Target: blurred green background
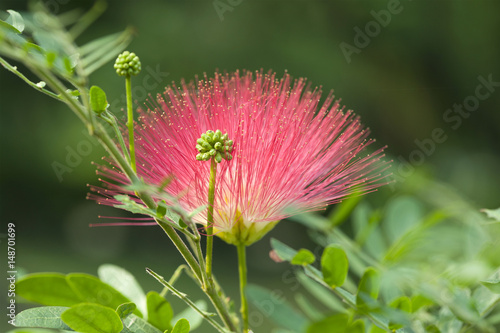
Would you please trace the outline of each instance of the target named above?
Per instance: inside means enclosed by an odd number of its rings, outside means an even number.
[[[286,69],[293,77],[307,77],[313,86],[322,86],[325,94],[332,88],[348,109],[354,110],[370,128],[379,146],[388,145],[387,154],[396,161],[392,170],[401,185],[414,170],[421,170],[437,180],[449,184],[478,208],[496,208],[500,206],[500,37],[500,2],[494,0],[402,1],[395,7],[396,1],[308,1],[304,0],[254,1],[169,1],[109,1],[107,11],[78,41],[82,43],[132,26],[137,33],[129,49],[140,56],[144,71],[134,80],[137,103],[141,106],[149,94],[155,95],[171,82],[220,71],[272,69],[281,77]],[[98,164],[105,152],[88,138],[81,123],[66,107],[33,90],[3,68],[0,72],[1,198],[2,234],[7,222],[15,222],[17,229],[17,265],[29,272],[44,271],[83,271],[94,274],[99,264],[113,262],[135,273],[146,288],[160,290],[159,286],[145,274],[144,267],[148,266],[168,277],[182,260],[158,227],[132,227],[88,228],[88,224],[101,222],[97,215],[116,216],[124,213],[86,201],[87,184],[98,184],[92,160]],[[268,257],[269,243],[267,238],[249,248],[249,281],[278,288],[289,268],[272,262]],[[112,110],[120,117],[124,93],[124,81],[115,74],[111,63],[93,74],[90,81],[106,90]],[[236,295],[237,278],[235,250],[216,240],[215,269],[231,295]],[[279,224],[271,235],[296,248],[312,246],[302,226],[286,221]],[[72,0],[45,0],[45,4],[54,12],[60,14],[77,8],[88,9],[92,2]],[[82,148],[86,153],[70,167],[72,171],[57,176],[53,168],[54,161],[67,165],[68,152]],[[395,193],[396,185],[367,196],[367,200],[382,202]],[[2,9],[26,10],[26,4],[22,1],[3,1]],[[189,280],[185,284],[191,295],[198,295]],[[464,103],[463,113],[455,113],[453,109]],[[485,80],[494,82],[485,87]]]

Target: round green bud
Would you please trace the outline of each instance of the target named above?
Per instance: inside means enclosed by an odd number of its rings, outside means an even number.
[[[115,62],[114,67],[116,69],[116,73],[121,76],[130,76],[139,74],[141,70],[141,63],[139,59],[135,54],[135,53],[127,51],[122,52],[117,58]]]
[[[230,160],[233,158],[231,154],[233,147],[233,141],[228,139],[228,135],[223,133],[219,130],[214,131],[210,130],[202,134],[200,138],[196,142],[196,149],[200,152],[196,155],[196,159],[200,161],[207,161],[213,158],[217,163],[221,163],[222,159]]]
[[[218,153],[215,155],[215,160],[218,164],[219,163],[222,161],[222,154],[221,156],[220,152],[216,152]]]

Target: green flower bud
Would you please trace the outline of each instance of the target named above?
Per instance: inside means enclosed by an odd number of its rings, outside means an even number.
[[[141,70],[141,63],[139,59],[135,54],[128,51],[125,51],[119,55],[116,60],[114,66],[118,75],[123,76],[130,76],[139,74]]]
[[[197,139],[196,149],[200,152],[196,155],[196,159],[200,161],[207,161],[213,158],[217,163],[221,163],[222,159],[230,160],[234,157],[229,153],[233,151],[233,141],[228,139],[228,135],[223,133],[219,130],[214,131],[208,130],[207,132],[203,133],[199,139]]]
[[[216,152],[218,153],[215,155],[215,160],[218,164],[219,163],[222,161],[222,154],[221,156],[220,152]]]

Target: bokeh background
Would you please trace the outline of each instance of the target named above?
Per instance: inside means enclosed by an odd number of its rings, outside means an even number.
[[[144,71],[134,80],[137,103],[141,106],[149,93],[155,95],[173,81],[190,80],[196,75],[240,69],[274,71],[280,76],[287,70],[293,77],[306,77],[315,86],[322,86],[325,95],[332,89],[346,107],[355,111],[370,128],[379,146],[388,145],[387,153],[395,162],[392,171],[401,184],[414,172],[423,172],[436,180],[447,184],[477,208],[496,208],[500,206],[500,15],[500,2],[494,0],[344,1],[285,0],[267,1],[243,0],[158,1],[109,1],[107,11],[78,41],[82,43],[132,26],[137,33],[129,49],[140,56]],[[98,184],[93,162],[99,163],[105,152],[87,136],[81,123],[66,107],[33,90],[7,71],[0,70],[1,233],[5,233],[7,222],[15,222],[17,232],[17,265],[27,272],[50,271],[65,272],[80,271],[94,274],[100,264],[110,262],[120,265],[135,273],[146,289],[161,289],[144,271],[145,265],[168,276],[182,261],[159,227],[113,227],[89,228],[88,224],[100,222],[97,215],[118,216],[123,212],[100,206],[85,199],[88,189],[86,184]],[[249,249],[249,281],[278,289],[289,267],[277,264],[269,259],[269,237],[275,237],[297,248],[311,246],[302,226],[286,221],[279,224],[269,236]],[[231,295],[237,295],[236,253],[232,249],[216,239],[215,270]],[[124,93],[123,79],[115,75],[111,63],[93,74],[90,81],[106,90],[113,112],[120,117]],[[92,2],[73,0],[43,0],[54,13],[62,14],[70,10],[90,8]],[[367,196],[367,200],[380,202],[391,196],[396,185]],[[0,9],[26,10],[25,1],[3,1]],[[197,298],[198,292],[186,278],[179,285]],[[67,166],[72,170],[58,176],[54,170],[54,161]],[[70,152],[83,149],[84,153],[69,166],[67,159]],[[471,112],[456,113],[452,110],[465,103]],[[478,88],[485,81],[494,81],[488,87]],[[438,143],[432,135],[436,130],[440,133]],[[487,97],[476,98],[477,90]]]

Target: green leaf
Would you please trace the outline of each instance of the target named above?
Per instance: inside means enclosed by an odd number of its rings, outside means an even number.
[[[35,327],[43,328],[62,329],[70,330],[70,327],[65,324],[61,319],[61,314],[68,309],[68,307],[52,306],[45,307],[38,307],[25,310],[17,314],[15,318],[16,326],[20,326]]]
[[[66,279],[77,295],[86,302],[98,304],[115,309],[121,304],[130,302],[130,300],[108,284],[103,282],[96,277],[88,274],[78,273],[67,274]],[[142,316],[140,312],[136,309],[134,313],[140,316]]]
[[[158,204],[157,210],[156,212],[158,217],[163,218],[167,212],[167,206],[164,200],[161,200]]]
[[[425,328],[425,332],[430,333],[441,333],[441,332],[436,325],[430,325],[426,327]]]
[[[65,69],[67,73],[67,74],[72,75],[74,72],[70,58],[65,56],[63,59],[64,70]]]
[[[6,333],[74,333],[74,331],[72,330],[58,330],[56,331],[52,329],[38,328],[16,328],[18,329],[11,330]]]
[[[366,310],[372,306],[373,301],[377,299],[380,288],[380,278],[378,272],[374,268],[370,267],[365,270],[365,271],[358,286],[358,289],[356,297],[356,304],[360,310]]]
[[[385,252],[386,248],[385,241],[380,228],[378,228],[381,218],[380,211],[373,211],[370,206],[365,200],[357,206],[352,215],[353,225],[356,236],[355,238],[357,243],[365,248],[367,252],[376,258],[381,258]]]
[[[486,215],[490,218],[491,218],[497,221],[498,222],[500,222],[500,208],[492,210],[488,209],[482,209],[479,211],[486,213]]]
[[[458,319],[452,312],[449,308],[445,307],[441,307],[439,311],[439,315],[437,319],[437,327],[440,332],[444,332],[449,333],[459,332],[463,326],[463,322]]]
[[[412,307],[411,300],[409,297],[405,296],[402,296],[394,300],[390,303],[390,307],[394,308],[395,309],[409,313],[413,312],[412,311]]]
[[[126,195],[117,195],[113,198],[121,203],[122,204],[114,205],[114,207],[128,211],[135,214],[141,214],[150,216],[155,217],[156,215],[156,211],[139,204]]]
[[[372,333],[384,333],[387,331],[377,326],[373,325],[372,325],[369,332]]]
[[[412,309],[412,313],[416,312],[420,309],[425,307],[429,307],[433,305],[434,303],[433,301],[426,297],[422,295],[414,295],[411,299]]]
[[[274,251],[278,257],[282,260],[286,261],[290,261],[294,258],[297,253],[298,252],[283,243],[273,238],[271,238],[271,245]]]
[[[12,26],[20,33],[22,33],[25,27],[24,20],[21,15],[17,12],[13,10],[7,10],[7,11],[10,15],[11,16],[7,20],[12,22]]]
[[[412,311],[412,307],[411,300],[409,297],[405,296],[400,296],[402,297],[397,298],[390,303],[390,307],[397,310],[401,311],[405,313],[411,313]],[[403,322],[399,323],[397,319],[393,322],[392,320],[389,324],[389,329],[394,330],[404,327]],[[404,318],[406,322],[408,318]],[[402,314],[401,312],[398,313]]]
[[[120,318],[123,319],[127,317],[129,315],[136,309],[136,305],[134,303],[130,302],[127,303],[119,305],[116,311]]]
[[[93,40],[86,44],[80,47],[79,49],[82,55],[82,56],[86,56],[88,54],[92,52],[97,51],[116,40],[118,38],[119,38],[122,33],[120,32],[101,37],[97,39]]]
[[[173,317],[173,311],[171,306],[169,302],[163,297],[155,291],[150,291],[147,295],[147,305],[148,321],[153,325],[163,331],[167,330],[172,328],[171,321]]]
[[[146,296],[142,288],[133,275],[127,270],[118,266],[110,264],[103,264],[98,269],[98,275],[101,281],[106,283],[114,288],[134,303],[135,303],[139,311],[143,314],[147,314]]]
[[[483,318],[489,314],[495,308],[495,304],[500,302],[500,294],[496,294],[491,292],[490,290],[483,286],[479,286],[472,295],[472,298],[476,308],[480,315]]]
[[[179,218],[179,219],[178,223],[181,228],[183,229],[187,228],[187,224],[182,220],[184,219]],[[174,214],[173,212],[172,214]]]
[[[286,301],[283,295],[277,294],[259,286],[253,285],[248,285],[246,289],[246,293],[250,302],[252,302],[257,309],[266,317],[268,317],[281,327],[295,331],[303,331],[307,327],[308,321],[304,316],[293,309]]]
[[[411,196],[400,196],[390,201],[386,208],[384,220],[382,224],[386,237],[389,241],[389,245],[393,243],[408,231],[419,224],[419,223],[423,218],[423,208],[421,203]]]
[[[35,44],[28,42],[27,42],[24,47],[25,50],[29,53],[31,53],[41,55],[45,54],[45,50],[44,50],[39,46]]]
[[[172,331],[172,333],[189,333],[190,329],[190,325],[188,321],[185,319],[180,319],[175,325]]]
[[[326,333],[324,332],[333,333],[344,333],[348,325],[349,317],[347,314],[335,314],[311,325],[307,329],[307,333]]]
[[[108,104],[105,92],[99,87],[94,85],[90,89],[90,102],[92,110],[97,113],[101,113],[105,111],[108,106]]]
[[[71,287],[63,274],[53,273],[40,273],[36,274],[30,274],[16,282],[16,291],[17,295],[21,296],[28,300],[45,305],[54,306],[70,306],[82,302],[83,300]]]
[[[113,38],[108,42],[103,43],[97,47],[96,47],[84,57],[82,59],[82,65],[85,69],[87,75],[89,75],[96,70],[108,62],[116,58],[119,53],[123,51],[130,42],[133,34],[133,29],[127,29],[116,38]]]
[[[123,319],[124,329],[121,333],[164,333],[161,331],[143,319],[133,314],[132,314]]]
[[[350,324],[346,330],[346,332],[353,333],[365,333],[365,324],[363,320],[359,319]]]
[[[500,294],[500,279],[489,279],[491,280],[481,281],[481,284],[485,286],[487,288],[492,292],[496,294]]]
[[[61,317],[64,322],[75,331],[79,331],[87,333],[119,333],[123,328],[122,322],[118,314],[112,309],[98,304],[88,303],[82,303],[72,307],[64,312],[63,312]]]
[[[314,254],[310,251],[306,249],[300,249],[296,255],[292,258],[291,263],[291,264],[296,265],[300,265],[305,266],[314,263],[315,259],[315,258]]]
[[[184,310],[176,315],[173,319],[172,322],[177,322],[181,319],[183,318],[187,319],[190,324],[191,328],[191,330],[195,330],[197,328],[202,324],[203,320],[203,319],[200,314],[190,307],[189,307]],[[204,311],[208,310],[207,309],[207,304],[204,300],[199,300],[195,302],[196,307]]]
[[[3,28],[10,32],[16,33],[17,34],[21,34],[21,32],[13,26],[10,24],[2,20],[0,20],[0,28]]]
[[[335,288],[343,285],[348,273],[348,261],[347,256],[343,249],[336,245],[330,245],[326,247],[322,255],[321,262],[321,268],[324,280],[330,287]]]
[[[54,52],[47,52],[45,56],[46,58],[47,64],[49,68],[52,68],[57,57],[57,54]]]

